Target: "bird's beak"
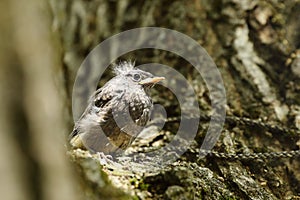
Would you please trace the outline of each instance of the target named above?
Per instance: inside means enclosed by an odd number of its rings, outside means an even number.
[[[160,81],[164,80],[166,78],[162,77],[154,77],[150,78],[147,78],[139,82],[139,84],[144,85],[150,84],[153,85],[159,82]]]

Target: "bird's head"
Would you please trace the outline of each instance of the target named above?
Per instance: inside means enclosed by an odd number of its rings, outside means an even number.
[[[141,70],[137,68],[134,68],[134,63],[128,62],[124,62],[114,67],[114,71],[117,76],[121,76],[124,78],[130,83],[134,85],[138,85],[143,87],[145,90],[149,90],[151,88],[157,83],[160,81],[164,80],[166,78],[162,77],[154,76],[154,75],[148,72]]]

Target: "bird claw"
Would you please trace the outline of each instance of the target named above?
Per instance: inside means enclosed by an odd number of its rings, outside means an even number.
[[[101,165],[110,165],[114,163],[113,158],[111,155],[106,155],[102,152],[97,152],[97,154],[99,161]]]
[[[106,155],[102,152],[99,152],[97,153],[99,161],[102,166],[106,166],[107,168],[114,169],[118,169],[122,168],[122,165],[121,164],[114,161],[112,156],[110,155]]]

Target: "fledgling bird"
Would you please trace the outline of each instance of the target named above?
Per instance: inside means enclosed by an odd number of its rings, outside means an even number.
[[[146,72],[134,67],[134,64],[130,62],[124,62],[113,67],[115,76],[93,94],[85,111],[75,125],[70,137],[70,143],[73,148],[84,148],[94,152],[102,152],[106,154],[114,153],[119,149],[125,150],[138,135],[149,120],[151,110],[153,105],[152,100],[149,94],[149,91],[155,84],[164,79],[164,77],[157,77],[148,72]]]

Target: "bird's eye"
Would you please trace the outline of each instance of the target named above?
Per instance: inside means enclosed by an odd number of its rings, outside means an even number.
[[[134,74],[133,77],[134,81],[139,81],[141,78],[142,77],[138,74]]]

